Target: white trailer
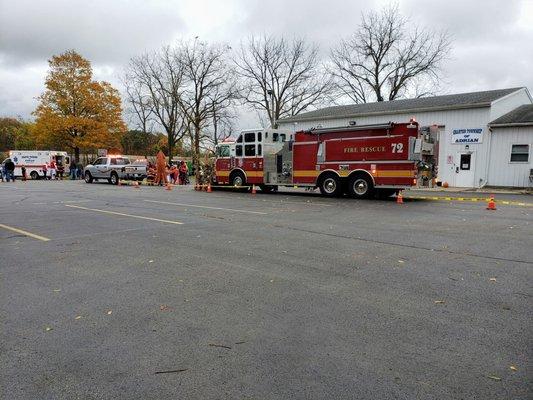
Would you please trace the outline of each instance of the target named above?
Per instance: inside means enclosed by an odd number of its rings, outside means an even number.
[[[28,151],[20,150],[13,150],[9,152],[9,158],[15,163],[15,170],[14,172],[15,176],[22,176],[22,172],[21,168],[23,165],[26,169],[26,176],[34,180],[45,177],[44,176],[43,168],[46,164],[48,168],[52,160],[56,162],[56,167],[62,165],[67,172],[70,162],[70,158],[67,153],[63,151],[43,150]]]

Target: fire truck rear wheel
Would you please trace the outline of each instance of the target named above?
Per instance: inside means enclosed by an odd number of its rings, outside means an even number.
[[[328,196],[332,197],[340,195],[341,191],[342,191],[341,184],[340,180],[338,176],[334,174],[328,174],[321,178],[318,186],[322,195]]]
[[[238,187],[243,186],[247,183],[246,182],[244,175],[240,172],[235,172],[231,175],[230,182],[232,186],[234,186]]]
[[[368,198],[373,191],[373,184],[370,178],[366,176],[362,175],[355,175],[349,178],[348,185],[348,193],[351,197],[358,198]]]
[[[34,180],[40,179],[39,178],[39,173],[38,175],[37,171],[32,171],[30,174],[31,179]]]

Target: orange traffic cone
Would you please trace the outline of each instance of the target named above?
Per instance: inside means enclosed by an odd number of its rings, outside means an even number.
[[[210,193],[212,192],[211,186],[209,183],[207,187],[207,192]]]
[[[254,183],[252,186],[252,189],[251,194],[254,195],[256,194],[256,190],[255,185]]]
[[[171,184],[167,182],[165,186],[165,190],[169,190],[168,191],[172,190],[172,188]]]
[[[496,210],[496,206],[493,193],[491,194],[489,198],[489,200],[487,206],[487,210]]]
[[[397,204],[403,204],[403,198],[402,191],[399,191],[397,195]]]

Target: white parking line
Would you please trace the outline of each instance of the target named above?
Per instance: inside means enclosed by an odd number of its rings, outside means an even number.
[[[177,221],[160,219],[156,218],[142,216],[117,212],[106,210],[96,209],[79,206],[67,204],[64,205],[67,207],[79,209],[103,213],[134,218],[155,221],[165,223],[180,225],[184,223]]]
[[[50,241],[50,239],[24,230],[9,226],[0,223],[0,227],[26,236],[31,237],[31,238],[43,241]]]
[[[243,210],[226,208],[206,206],[195,205],[191,204],[171,202],[151,200],[143,200],[146,202],[171,205],[176,205],[186,207],[200,208],[218,210],[235,212],[242,213],[246,213],[262,215],[268,215],[268,213],[255,211]]]

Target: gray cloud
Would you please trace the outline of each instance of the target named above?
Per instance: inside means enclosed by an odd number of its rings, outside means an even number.
[[[330,47],[356,29],[361,13],[387,4],[387,0],[271,0],[267,2],[260,0],[62,0],[0,0],[0,111],[0,115],[21,115],[28,118],[36,103],[34,99],[42,91],[48,58],[69,49],[75,49],[93,62],[96,78],[110,81],[120,87],[118,77],[130,57],[181,38],[190,38],[196,36],[209,41],[223,41],[235,46],[252,34],[269,34],[291,36],[304,36],[321,46],[323,55],[327,56]],[[529,51],[533,37],[533,2],[525,0],[449,0],[445,1],[401,0],[399,4],[402,13],[411,17],[412,21],[438,30],[445,29],[452,35],[454,42],[449,58],[444,66],[445,78],[444,91],[448,93],[515,86],[527,86],[533,90],[533,51]],[[249,125],[252,117],[243,117],[242,125]]]

